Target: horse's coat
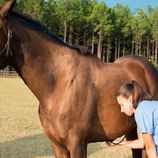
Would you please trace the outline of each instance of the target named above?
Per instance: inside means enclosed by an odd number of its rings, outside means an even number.
[[[14,6],[15,0],[7,3],[0,11],[0,50],[3,50],[9,38],[10,40],[10,45],[0,55],[0,68],[10,65],[13,66],[40,102],[39,111],[39,115],[42,126],[46,134],[51,140],[55,155],[58,158],[87,158],[87,144],[91,142],[114,140],[129,131],[131,131],[126,135],[128,140],[136,138],[135,122],[129,126],[127,116],[121,113],[120,108],[116,100],[116,95],[119,88],[122,84],[131,80],[136,80],[142,84],[152,96],[154,98],[158,98],[158,74],[156,69],[146,60],[137,56],[129,56],[120,58],[113,63],[103,63],[98,59],[90,54],[84,55],[77,49],[68,46],[47,32],[47,30],[37,23],[23,16],[9,10]],[[133,150],[135,158],[141,157],[139,150]],[[12,37],[6,37],[9,29],[12,31]],[[9,55],[6,54],[7,50],[9,50]]]

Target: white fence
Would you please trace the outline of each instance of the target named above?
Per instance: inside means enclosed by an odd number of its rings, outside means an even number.
[[[19,77],[19,75],[15,72],[17,71],[12,71],[0,70],[0,77]]]

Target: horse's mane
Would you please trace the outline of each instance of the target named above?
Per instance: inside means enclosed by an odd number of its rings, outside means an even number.
[[[53,41],[57,43],[65,46],[75,50],[79,52],[79,53],[84,55],[91,54],[89,50],[85,48],[78,46],[77,47],[71,46],[65,43],[63,43],[65,42],[53,34],[51,32],[49,29],[38,21],[34,20],[31,18],[25,15],[23,15],[15,11],[10,11],[8,17],[8,18],[10,17],[14,17],[18,19],[18,21],[22,22],[22,24],[26,25],[26,26],[31,28],[37,31],[41,32],[50,37]]]

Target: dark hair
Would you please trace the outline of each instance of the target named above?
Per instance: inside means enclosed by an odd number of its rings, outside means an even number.
[[[122,96],[128,99],[132,94],[132,100],[134,108],[137,108],[139,102],[146,99],[151,99],[151,97],[149,93],[147,91],[141,84],[134,80],[131,81],[131,82],[124,84],[121,86],[117,94],[117,96],[123,95]]]

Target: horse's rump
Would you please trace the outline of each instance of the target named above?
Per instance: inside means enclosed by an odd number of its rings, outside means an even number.
[[[158,84],[157,86],[158,78],[158,72],[156,68],[147,60],[146,59],[139,56],[126,56],[119,58],[113,63],[119,63],[124,65],[128,67],[128,65],[132,64],[135,65],[139,65],[137,66],[143,69],[143,74],[139,74],[139,76],[140,76],[144,75],[147,88],[148,92],[152,95],[153,98],[157,99],[158,97]],[[138,71],[136,70],[132,70],[132,66],[130,70],[129,68],[129,71]]]

